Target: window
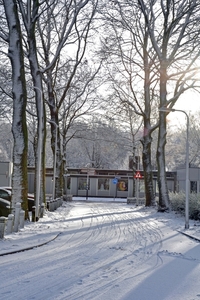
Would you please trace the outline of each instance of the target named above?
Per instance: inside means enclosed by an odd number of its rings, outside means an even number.
[[[71,185],[71,178],[69,177],[67,177],[67,189],[70,189]]]
[[[117,190],[120,191],[128,191],[128,179],[120,179],[118,182],[117,186]]]
[[[190,184],[190,192],[193,193],[191,192],[197,193],[197,181],[191,181]]]
[[[87,188],[87,178],[86,177],[84,178],[79,178],[78,181],[78,190],[86,190]],[[90,189],[90,180],[88,177],[88,189]]]
[[[107,178],[99,178],[98,181],[98,190],[102,191],[107,190],[109,190],[109,179]]]

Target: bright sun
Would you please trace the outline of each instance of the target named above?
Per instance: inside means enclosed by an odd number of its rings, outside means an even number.
[[[200,112],[200,94],[196,93],[198,92],[190,91],[189,91],[180,96],[180,97],[177,101],[177,102],[173,108],[185,111],[188,115],[193,114],[197,113],[195,112]],[[185,124],[186,120],[185,114],[180,112],[171,112],[167,117],[169,123],[170,121],[170,126],[176,125],[179,124]]]

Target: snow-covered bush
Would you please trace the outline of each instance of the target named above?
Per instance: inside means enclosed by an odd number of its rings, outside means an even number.
[[[200,220],[200,193],[191,193],[189,196],[189,216],[191,219]],[[171,193],[169,194],[171,206],[171,210],[179,212],[183,214],[185,214],[185,194],[184,192],[181,192],[177,193]]]

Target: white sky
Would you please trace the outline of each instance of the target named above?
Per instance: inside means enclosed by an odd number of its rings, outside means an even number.
[[[187,233],[200,237],[200,231],[199,222],[190,221],[190,230],[184,231],[184,218],[174,213],[157,213],[156,209],[139,206],[127,205],[124,198],[122,203],[112,199],[93,199],[93,202],[79,201],[66,202],[54,212],[46,212],[44,217],[36,223],[27,223],[19,232],[5,235],[4,239],[0,241],[0,254],[22,249],[52,241],[42,246],[26,251],[0,257],[1,278],[0,282],[1,300],[30,300],[34,299],[41,300],[114,300],[196,300],[200,299],[200,243],[187,237],[179,232],[179,229]]]
[[[195,113],[200,111],[200,92],[199,94],[196,92],[188,91],[187,93],[183,94],[177,102],[174,107],[176,109],[184,110],[187,114],[195,114]],[[184,113],[178,112],[171,112],[168,116],[167,118],[170,123],[170,127],[172,124],[172,126],[176,124],[186,124],[186,117]]]

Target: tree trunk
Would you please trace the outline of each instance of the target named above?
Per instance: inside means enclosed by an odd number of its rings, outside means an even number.
[[[9,29],[9,57],[11,62],[12,68],[12,80],[13,108],[13,112],[12,131],[14,140],[13,155],[13,165],[12,188],[12,210],[17,202],[22,202],[22,207],[25,211],[25,218],[28,218],[28,207],[27,194],[28,188],[27,165],[28,135],[27,137],[26,110],[27,97],[25,76],[24,61],[23,59],[24,57],[22,45],[22,37],[19,19],[18,17],[17,8],[15,1],[11,0],[4,0],[4,6],[8,25]]]
[[[146,202],[145,203],[146,206],[154,206],[155,204],[155,196],[153,182],[152,168],[151,159],[151,141],[152,143],[151,133],[149,132],[145,132],[144,135],[142,142],[143,146],[143,151],[142,156],[144,173],[144,177],[145,193]]]
[[[59,128],[58,125],[58,116],[55,109],[50,109],[51,113],[51,121],[50,119],[51,127],[51,146],[53,154],[54,159],[55,157],[55,150],[56,152],[56,172],[55,191],[55,197],[57,198],[62,196],[63,194],[63,187],[64,189],[63,182],[63,178],[64,170],[63,163],[62,148],[61,144],[62,145]],[[51,97],[51,102],[49,103],[54,103],[55,106],[55,99],[54,101]],[[56,138],[56,133],[57,135],[57,144],[55,148]],[[55,125],[56,123],[57,125],[57,126]],[[52,120],[52,124],[51,122]],[[57,130],[57,134],[56,132]]]
[[[148,47],[149,35],[147,28],[145,30],[143,50],[144,75],[144,89],[145,109],[143,115],[144,126],[144,130],[142,142],[143,146],[143,157],[142,155],[143,163],[144,175],[145,193],[146,201],[145,205],[148,206],[155,205],[155,196],[153,184],[153,179],[151,159],[151,146],[152,140],[151,133],[152,135],[151,116],[151,105],[152,101],[151,97],[150,88],[151,82],[150,78],[151,70],[151,65],[152,63],[149,57],[148,51]]]
[[[133,172],[133,183],[132,196],[135,197],[136,195],[136,179],[134,177],[136,173],[137,168],[138,170],[139,160],[139,155],[138,157],[138,161],[136,161],[136,147],[134,143],[133,148],[133,154],[132,152],[133,158],[133,164],[132,168]]]
[[[162,211],[169,209],[169,198],[167,184],[166,176],[165,163],[165,156],[166,134],[166,117],[165,113],[161,112],[160,115],[159,129],[158,136],[157,155],[158,177],[159,200],[159,210]],[[167,99],[166,100],[167,90],[166,86],[167,84],[167,69],[165,61],[163,60],[160,65],[161,65],[160,70],[160,107],[162,107],[166,105]]]
[[[62,196],[63,194],[63,173],[64,175],[63,168],[62,145],[59,127],[58,112],[58,110],[56,106],[56,102],[55,95],[53,89],[53,78],[52,71],[51,69],[47,71],[47,77],[48,99],[50,114],[50,119],[49,121],[51,125],[51,146],[54,159],[55,157],[55,150],[56,152],[56,166],[55,195],[53,195],[57,198]],[[56,141],[56,133],[57,135],[57,145],[55,145]],[[47,60],[47,66],[49,62]]]
[[[29,18],[26,26],[27,30],[29,50],[28,57],[30,66],[31,74],[33,81],[33,88],[35,92],[36,97],[37,119],[37,148],[35,160],[36,181],[35,188],[35,198],[37,195],[36,193],[39,189],[39,204],[46,203],[45,194],[45,155],[46,133],[46,127],[45,106],[43,96],[42,75],[39,71],[39,65],[37,55],[37,49],[35,33],[35,25],[37,20],[36,16],[38,11],[39,5],[37,2],[34,2],[34,6],[33,10],[34,12],[33,17],[31,12],[27,12],[27,18]],[[37,177],[37,176],[40,176],[39,181]],[[29,11],[32,8],[28,7]]]
[[[60,146],[61,146],[61,142],[59,142],[59,151],[57,153],[57,166],[56,171],[57,169],[57,174],[58,178],[56,180],[56,193],[55,193],[57,198],[61,197],[62,195],[63,197],[64,184],[63,186],[64,181],[63,178],[64,172],[63,159],[62,154],[62,150]]]

